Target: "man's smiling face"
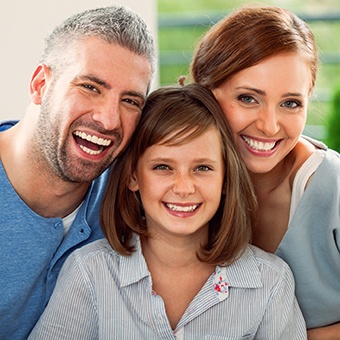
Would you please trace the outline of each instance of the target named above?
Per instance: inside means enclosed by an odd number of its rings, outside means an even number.
[[[57,176],[67,181],[80,182],[88,182],[99,176],[112,162],[128,143],[139,121],[147,92],[151,79],[151,68],[148,60],[116,44],[110,44],[98,38],[90,37],[77,42],[67,52],[72,61],[59,73],[57,77],[53,77],[53,72],[43,65],[40,70],[40,77],[44,78],[41,94],[41,111],[38,119],[37,132],[34,139],[39,151],[43,153],[42,157]]]

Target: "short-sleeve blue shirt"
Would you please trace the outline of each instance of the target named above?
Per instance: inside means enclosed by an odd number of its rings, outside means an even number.
[[[29,333],[41,315],[53,290],[60,270],[67,256],[75,249],[86,244],[103,237],[100,227],[99,220],[100,205],[107,181],[109,169],[91,184],[87,195],[74,220],[67,235],[63,239],[63,224],[61,218],[44,218],[32,211],[17,194],[8,179],[1,162],[0,163],[0,275],[0,339],[5,340],[17,340],[26,339]],[[0,131],[11,127],[16,122],[8,122],[0,125]]]

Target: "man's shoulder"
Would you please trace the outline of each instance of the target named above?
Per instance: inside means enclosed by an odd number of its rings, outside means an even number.
[[[3,131],[4,131],[14,126],[18,121],[19,120],[2,120],[4,121],[0,121],[0,132]]]

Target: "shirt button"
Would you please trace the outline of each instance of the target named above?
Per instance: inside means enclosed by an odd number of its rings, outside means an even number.
[[[62,227],[62,226],[61,222],[57,222],[57,224],[56,222],[54,226],[56,230],[57,229],[58,229]]]

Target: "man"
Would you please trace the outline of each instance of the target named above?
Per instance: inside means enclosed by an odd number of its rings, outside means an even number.
[[[102,237],[99,224],[99,211],[108,173],[108,167],[129,142],[139,120],[155,69],[156,58],[151,35],[143,21],[134,13],[120,5],[86,11],[73,16],[56,28],[48,38],[41,62],[34,71],[30,84],[31,102],[23,119],[16,124],[9,122],[2,124],[0,135],[0,250],[0,339],[25,339],[41,314],[52,292],[60,269],[65,259],[74,249]]]

